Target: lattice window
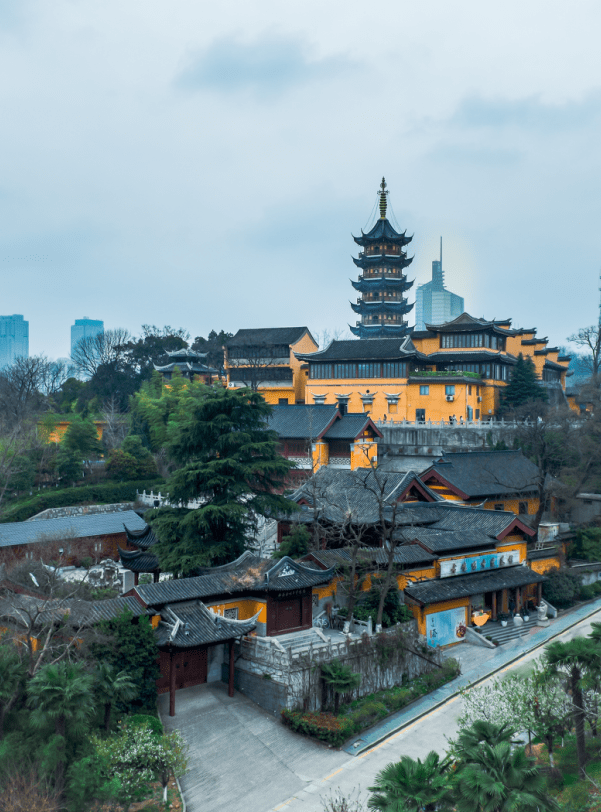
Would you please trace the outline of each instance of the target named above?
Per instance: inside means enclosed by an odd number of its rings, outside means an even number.
[[[312,594],[312,606],[316,609],[319,605],[319,596],[317,593],[313,593],[315,594]]]
[[[224,618],[237,620],[239,611],[238,607],[234,607],[230,608],[224,608]]]

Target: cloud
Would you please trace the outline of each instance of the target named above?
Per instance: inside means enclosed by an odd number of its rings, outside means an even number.
[[[486,98],[479,96],[470,96],[462,101],[448,122],[462,128],[502,128],[513,127],[523,129],[542,131],[561,131],[569,129],[577,129],[595,124],[601,117],[601,90],[595,90],[579,101],[572,101],[561,104],[548,104],[542,101],[539,94],[522,99]]]
[[[181,88],[191,91],[205,89],[228,93],[250,90],[262,96],[275,97],[294,87],[329,79],[354,67],[355,63],[343,56],[332,57],[316,60],[310,59],[308,45],[300,38],[265,36],[251,43],[243,43],[231,38],[224,38],[215,42],[206,49],[194,55],[185,69],[176,77],[175,84]]]

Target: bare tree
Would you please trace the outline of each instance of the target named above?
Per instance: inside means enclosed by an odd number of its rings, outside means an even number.
[[[119,405],[114,397],[111,397],[104,405],[102,416],[104,423],[102,439],[103,444],[109,451],[120,446],[127,435],[128,427],[127,421],[124,415],[119,411]]]
[[[580,329],[576,333],[569,336],[567,340],[585,349],[585,354],[580,357],[581,363],[590,373],[595,380],[597,379],[601,370],[601,323]]]
[[[19,358],[10,366],[0,370],[0,415],[6,424],[14,425],[47,410],[49,406],[49,397],[57,392],[69,376],[70,369],[62,362],[51,361],[43,355]]]
[[[338,340],[352,340],[353,337],[349,329],[343,328],[325,328],[325,329],[312,333],[321,351],[324,349],[333,341]]]
[[[126,358],[129,343],[132,339],[130,334],[125,328],[109,330],[84,338],[76,344],[72,351],[71,358],[74,367],[80,374],[91,377],[103,366],[118,364]]]
[[[277,346],[257,346],[238,347],[226,351],[230,374],[230,382],[246,386],[256,392],[263,385],[276,382],[283,386],[291,383],[293,374],[289,364],[289,349],[286,347],[286,356],[282,355],[282,350]]]

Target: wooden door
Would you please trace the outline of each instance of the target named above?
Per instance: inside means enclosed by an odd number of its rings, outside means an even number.
[[[278,602],[277,623],[277,630],[280,631],[288,629],[299,628],[302,624],[302,599],[299,597],[295,597]]]
[[[176,683],[177,689],[189,687],[207,682],[207,649],[203,648],[186,650],[182,652],[178,652],[178,658],[180,666],[177,670]]]

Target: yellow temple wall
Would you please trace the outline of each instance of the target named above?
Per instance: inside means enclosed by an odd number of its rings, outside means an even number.
[[[503,504],[503,510],[510,511],[519,516],[519,502],[526,502],[528,506],[528,515],[535,515],[539,506],[539,500],[537,497],[511,498],[504,498],[503,495],[495,498],[487,499],[481,507],[494,510],[496,504]]]
[[[535,573],[544,574],[553,569],[559,569],[561,566],[561,560],[557,557],[552,557],[545,559],[541,559],[529,562],[530,567]]]
[[[434,603],[425,607],[420,607],[409,605],[409,607],[413,613],[418,623],[418,629],[420,634],[426,636],[426,616],[432,614],[448,610],[462,607],[466,607],[466,617],[465,622],[467,626],[467,608],[469,604],[469,597],[460,598],[448,601]]]
[[[295,389],[290,387],[284,388],[259,387],[259,392],[266,402],[272,405],[278,405],[280,399],[287,399],[289,404],[293,406],[296,402],[296,398]]]
[[[266,603],[265,601],[240,598],[218,603],[207,603],[207,608],[213,610],[216,614],[223,615],[225,609],[238,608],[238,619],[243,620],[249,619],[259,612],[258,622],[267,623]]]
[[[299,340],[290,346],[290,359],[289,363],[293,373],[293,387],[295,400],[291,401],[292,404],[299,401],[303,402],[305,398],[305,387],[307,379],[307,371],[301,369],[304,362],[297,359],[294,353],[309,353],[317,351],[319,348],[316,342],[307,333]]]
[[[377,442],[369,441],[360,441],[351,445],[351,470],[355,470],[358,468],[367,468],[377,464]]]
[[[71,421],[67,420],[61,420],[56,423],[53,430],[48,433],[43,424],[39,422],[38,427],[40,434],[44,439],[46,443],[59,443],[63,440]],[[98,441],[102,441],[105,425],[105,421],[93,421],[96,428],[97,436]]]
[[[321,467],[329,463],[329,447],[326,441],[320,441],[313,444],[312,454],[313,466],[313,471],[315,472]]]

